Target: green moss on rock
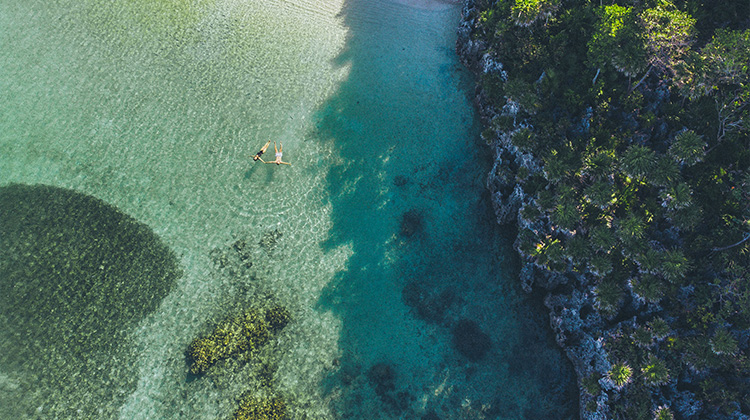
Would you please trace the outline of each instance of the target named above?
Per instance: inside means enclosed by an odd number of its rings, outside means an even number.
[[[285,401],[281,397],[276,397],[265,399],[260,399],[248,394],[243,397],[240,402],[239,407],[235,412],[233,416],[233,420],[282,420],[287,418],[287,410]]]
[[[228,318],[218,324],[209,335],[195,340],[190,344],[187,350],[187,356],[192,374],[203,374],[212,366],[221,360],[256,350],[268,342],[272,336],[286,326],[290,319],[290,314],[286,309],[280,306],[275,306],[263,312],[253,309]]]

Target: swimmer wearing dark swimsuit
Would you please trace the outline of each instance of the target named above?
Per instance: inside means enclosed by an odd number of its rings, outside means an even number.
[[[269,140],[253,158],[254,161],[258,161],[259,160],[264,163],[266,163],[261,157],[269,146],[271,141]]]

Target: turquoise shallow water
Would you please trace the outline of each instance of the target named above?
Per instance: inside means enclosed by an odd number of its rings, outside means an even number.
[[[121,419],[229,418],[242,392],[284,396],[292,418],[489,418],[493,419],[572,418],[575,412],[570,371],[544,330],[544,322],[515,287],[516,270],[508,234],[495,224],[483,184],[491,159],[479,141],[477,124],[468,99],[472,81],[453,53],[459,7],[427,0],[410,4],[385,1],[305,2],[180,1],[38,2],[2,0],[0,47],[0,183],[49,184],[100,198],[151,228],[176,255],[183,273],[157,307],[125,332],[129,340],[110,354],[123,362],[100,362],[109,372],[102,376],[71,362],[69,374],[82,376],[79,386],[62,389],[41,379],[67,373],[65,362],[49,373],[7,357],[0,360],[0,416],[78,418],[82,414]],[[184,353],[189,343],[230,312],[269,298],[289,308],[294,320],[249,363],[197,378],[188,376]],[[248,158],[268,139],[283,143],[286,166],[255,164]],[[271,387],[258,385],[262,365],[271,366]],[[47,348],[67,345],[63,335]]]

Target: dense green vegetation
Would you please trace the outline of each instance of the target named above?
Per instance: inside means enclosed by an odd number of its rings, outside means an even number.
[[[750,413],[750,364],[747,331],[750,326],[750,144],[748,119],[750,90],[750,3],[745,0],[717,2],[691,0],[599,1],[570,0],[479,0],[474,38],[485,41],[490,56],[503,65],[502,70],[485,71],[480,81],[484,99],[495,114],[484,137],[509,136],[514,152],[532,156],[542,166],[524,165],[514,168],[517,182],[527,195],[520,210],[519,252],[547,272],[577,273],[581,288],[589,287],[595,297],[595,307],[610,324],[635,316],[636,325],[602,337],[612,365],[608,378],[614,382],[619,396],[608,401],[612,415],[621,419],[673,418],[673,410],[663,404],[674,392],[691,391],[703,404],[701,419]],[[601,391],[595,377],[582,381],[593,394]]]

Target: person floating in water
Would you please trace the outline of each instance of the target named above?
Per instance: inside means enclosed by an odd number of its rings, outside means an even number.
[[[269,146],[271,141],[269,140],[260,150],[254,157],[253,155],[253,160],[256,161],[260,160],[262,162],[267,163],[261,157]]]
[[[280,143],[280,147],[278,149],[274,140],[275,156],[276,157],[275,161],[269,162],[263,162],[272,164],[274,163],[278,165],[282,164],[291,165],[290,163],[282,161],[282,153],[283,145],[284,144]]]

